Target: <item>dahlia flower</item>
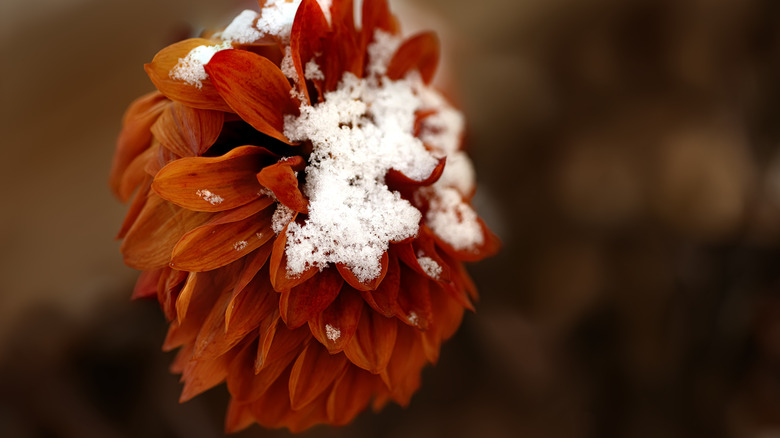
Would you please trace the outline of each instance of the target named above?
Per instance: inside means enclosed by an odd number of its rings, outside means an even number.
[[[225,430],[235,432],[253,423],[299,431],[318,423],[345,425],[370,404],[377,410],[391,400],[405,406],[419,386],[422,366],[437,361],[441,342],[452,335],[478,295],[462,264],[495,253],[499,243],[470,205],[475,185],[471,163],[461,148],[463,116],[430,84],[440,57],[437,36],[426,32],[404,39],[384,0],[365,0],[357,25],[352,0],[260,1],[260,11],[244,10],[223,31],[175,43],[161,50],[144,69],[158,90],[135,101],[126,112],[111,173],[111,188],[122,201],[133,200],[119,234],[125,263],[142,271],[132,296],[157,298],[170,324],[164,350],[179,349],[171,369],[183,377],[182,402],[224,381],[231,395]]]

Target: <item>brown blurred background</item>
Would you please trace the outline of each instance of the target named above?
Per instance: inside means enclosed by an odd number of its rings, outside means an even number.
[[[346,428],[316,427],[304,437],[780,437],[780,3],[774,0],[419,0],[390,2],[413,22],[406,29],[439,28],[444,36],[449,74],[442,78],[454,88],[470,120],[469,147],[479,175],[477,207],[506,245],[499,256],[470,267],[483,297],[476,314],[468,314],[460,331],[444,348],[439,365],[425,369],[423,387],[406,410],[393,405],[379,414],[365,413]],[[136,273],[124,266],[114,237],[126,209],[110,196],[105,182],[122,113],[132,99],[153,88],[141,68],[161,47],[208,27],[222,26],[251,1],[139,0],[125,3],[89,0],[4,0],[0,6],[0,128],[3,159],[0,164],[0,437],[219,437],[227,394],[222,386],[179,406],[177,378],[166,371],[171,355],[160,352],[166,322],[154,303],[128,301]],[[252,428],[237,436],[288,436],[287,432]],[[423,12],[408,13],[410,2]]]

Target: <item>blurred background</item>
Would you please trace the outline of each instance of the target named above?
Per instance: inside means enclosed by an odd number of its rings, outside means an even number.
[[[477,209],[505,243],[500,255],[469,267],[483,295],[476,314],[468,314],[459,332],[443,349],[439,364],[424,371],[422,388],[406,410],[393,405],[378,414],[367,412],[346,428],[315,427],[306,437],[780,437],[780,3],[773,0],[420,0],[391,2],[408,31],[433,27],[443,34],[447,68],[439,78],[453,91],[469,118],[469,148],[479,175]],[[166,371],[173,354],[159,351],[167,325],[155,303],[128,301],[137,272],[124,267],[115,236],[126,210],[107,190],[107,175],[123,111],[134,98],[153,89],[142,68],[161,47],[202,30],[225,25],[251,1],[188,1],[4,0],[0,5],[0,148],[0,191],[0,437],[219,437],[228,393],[222,386],[179,406],[177,377]],[[287,431],[267,431],[255,426],[235,436],[289,437]]]

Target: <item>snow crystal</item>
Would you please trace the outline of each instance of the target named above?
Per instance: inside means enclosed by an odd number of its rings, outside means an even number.
[[[324,101],[314,106],[302,105],[300,117],[288,116],[285,121],[285,135],[292,140],[311,140],[313,147],[304,190],[310,201],[308,218],[303,225],[293,223],[287,228],[288,244],[286,251],[290,273],[296,276],[310,266],[324,267],[329,263],[344,263],[361,282],[371,280],[381,274],[380,257],[387,249],[390,242],[416,236],[422,213],[385,185],[384,177],[388,170],[395,169],[417,181],[428,177],[438,162],[425,148],[422,142],[413,135],[415,112],[422,103],[415,94],[413,84],[407,81],[385,81],[380,85],[373,79],[360,79],[346,72],[337,90],[326,93]]]
[[[249,242],[241,240],[243,241],[238,241],[233,244],[234,248],[236,251],[240,251],[244,249],[249,244],[247,243]]]
[[[416,326],[419,320],[419,316],[414,311],[410,311],[408,315],[408,321],[412,324]]]
[[[426,215],[425,221],[432,231],[457,250],[472,248],[483,243],[484,237],[480,226],[477,220],[477,214],[469,204],[464,202],[460,193],[454,188],[434,186],[431,190],[430,208]]]
[[[438,280],[440,275],[442,271],[442,267],[434,260],[431,258],[426,256],[418,255],[417,259],[418,263],[429,277],[433,278]]]
[[[213,205],[217,205],[223,202],[224,198],[210,191],[211,190],[202,189],[196,191],[196,195]]]
[[[374,34],[374,40],[367,48],[369,62],[367,68],[368,75],[382,76],[386,74],[388,65],[396,51],[402,42],[401,38],[393,35],[378,28]]]
[[[185,58],[179,58],[177,63],[169,73],[169,77],[175,80],[181,80],[200,89],[202,86],[202,81],[207,79],[208,75],[205,71],[204,67],[217,52],[232,48],[231,42],[227,41],[221,44],[212,46],[204,45],[196,47],[189,52]]]
[[[280,203],[278,203],[276,208],[272,217],[272,228],[275,233],[279,234],[284,228],[292,219],[295,214],[295,211]]]
[[[437,187],[451,187],[457,189],[462,196],[470,196],[474,190],[475,184],[475,173],[472,162],[466,153],[462,151],[457,151],[448,155],[445,167],[442,175],[435,185]]]
[[[298,77],[294,64],[292,57],[291,50],[291,46],[285,46],[285,53],[280,65],[280,69],[287,78],[295,80],[297,83]]]
[[[313,59],[307,62],[305,66],[305,73],[304,75],[306,79],[311,80],[323,80],[325,79],[324,75],[319,66]]]
[[[326,333],[326,337],[330,340],[335,342],[337,340],[341,337],[341,330],[329,324],[325,324]]]
[[[244,10],[221,32],[220,37],[222,40],[240,43],[250,43],[262,38],[262,33],[257,30],[254,26],[254,21],[259,15],[256,11],[248,10]]]

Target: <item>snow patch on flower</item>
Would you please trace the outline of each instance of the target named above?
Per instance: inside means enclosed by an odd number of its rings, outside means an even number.
[[[451,187],[457,189],[460,194],[465,197],[471,196],[475,186],[475,173],[472,162],[465,152],[461,151],[457,151],[448,155],[445,167],[442,175],[435,185],[437,187]]]
[[[225,41],[231,41],[239,43],[250,43],[262,38],[262,33],[254,27],[254,22],[259,16],[258,12],[251,10],[244,10],[237,16],[233,20],[219,35],[220,38]]]
[[[298,8],[302,0],[267,0],[261,12],[256,24],[256,28],[262,35],[272,35],[281,39],[284,44],[289,42],[292,26]],[[331,20],[330,8],[331,0],[317,0],[324,13],[326,19],[330,24]]]
[[[304,69],[305,73],[305,79],[312,80],[323,80],[325,79],[324,75],[319,66],[312,58],[306,64]]]
[[[284,134],[293,141],[311,140],[313,149],[306,172],[306,183],[303,189],[309,200],[309,215],[304,224],[291,223],[287,231],[288,242],[286,250],[289,273],[296,276],[312,265],[323,269],[330,263],[344,263],[361,282],[377,278],[381,271],[380,259],[391,241],[397,241],[416,236],[422,214],[412,204],[386,187],[384,179],[388,170],[395,169],[416,180],[426,179],[436,166],[437,160],[414,135],[415,112],[422,105],[415,93],[413,84],[407,80],[378,82],[374,79],[360,79],[347,72],[337,89],[325,94],[323,102],[313,106],[301,105],[299,117],[286,116]]]
[[[326,337],[330,340],[335,342],[337,340],[341,337],[341,330],[335,327],[330,324],[326,324],[325,326],[326,332]]]
[[[426,256],[418,255],[417,261],[427,275],[432,278],[438,280],[440,275],[442,271],[442,267],[433,259]]]
[[[222,50],[231,49],[232,45],[229,40],[221,44],[209,46],[210,45],[203,45],[196,47],[189,52],[185,58],[180,58],[175,66],[170,70],[169,75],[171,79],[183,81],[190,85],[195,85],[198,89],[202,88],[202,82],[209,77],[204,68],[204,67],[216,53]]]
[[[432,231],[458,251],[472,248],[484,242],[484,236],[475,211],[468,203],[464,202],[462,196],[457,189],[449,187],[433,187],[430,191],[430,200],[429,209],[426,215],[425,221]]]
[[[224,198],[214,193],[209,190],[204,189],[200,189],[195,192],[197,196],[208,202],[213,205],[221,204],[224,200]]]
[[[276,208],[272,217],[272,228],[275,233],[279,234],[284,228],[293,218],[295,214],[295,211],[284,205],[280,203],[278,203]]]
[[[402,42],[401,38],[377,28],[374,34],[374,40],[367,48],[367,53],[369,58],[369,62],[367,68],[368,75],[383,76],[386,74],[388,65],[396,51]]]
[[[236,251],[240,251],[244,249],[248,245],[247,241],[245,241],[241,240],[243,241],[238,241],[233,244],[234,248]]]
[[[417,325],[419,321],[419,316],[414,311],[410,311],[408,315],[408,321],[413,325]]]

